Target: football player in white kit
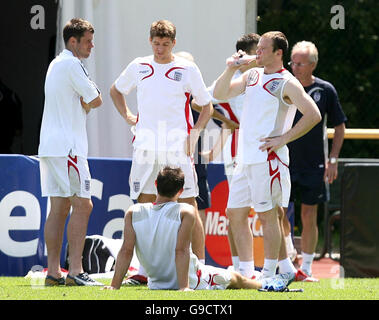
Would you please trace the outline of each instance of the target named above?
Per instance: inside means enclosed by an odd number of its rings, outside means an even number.
[[[284,240],[280,221],[283,217],[283,211],[279,208],[288,206],[290,192],[289,159],[287,143],[298,138],[307,132],[321,120],[320,112],[314,102],[305,92],[302,86],[290,72],[283,68],[283,56],[288,49],[288,43],[284,34],[278,31],[262,34],[258,44],[256,61],[258,68],[251,69],[238,78],[232,80],[234,73],[241,67],[233,64],[228,64],[225,70],[217,80],[214,91],[215,98],[222,100],[245,93],[244,105],[240,123],[236,170],[231,182],[228,203],[228,214],[239,256],[251,257],[251,232],[245,224],[238,224],[238,216],[247,215],[249,210],[252,205],[261,220],[264,237],[264,253],[265,257],[262,276],[267,277],[274,275],[279,261],[280,272],[285,273],[294,278],[296,274],[296,270],[287,255],[286,248],[280,244]],[[302,118],[295,126],[291,128],[296,108],[303,114]],[[238,60],[241,53],[233,54],[232,58]]]
[[[105,286],[104,289],[119,289],[127,272],[135,250],[138,259],[143,266],[148,276],[148,288],[161,290],[165,289],[186,291],[190,290],[235,289],[239,288],[250,289],[264,289],[270,291],[283,291],[291,281],[287,276],[278,275],[258,281],[246,278],[238,273],[221,268],[205,265],[192,253],[191,244],[191,238],[196,216],[195,208],[189,204],[176,202],[183,191],[185,178],[183,171],[179,168],[167,167],[160,170],[156,179],[157,197],[155,203],[138,203],[130,207],[125,215],[124,240],[117,257],[114,275],[110,286]]]
[[[170,21],[160,20],[152,23],[150,30],[150,43],[153,51],[153,55],[137,58],[129,64],[112,85],[110,92],[113,101],[117,109],[127,123],[135,127],[135,136],[133,140],[134,153],[129,181],[131,192],[131,198],[136,200],[140,203],[155,201],[156,191],[154,184],[157,174],[163,165],[169,164],[181,167],[186,177],[184,190],[178,202],[186,202],[196,207],[196,198],[198,194],[197,179],[193,159],[193,154],[200,132],[205,126],[209,120],[213,109],[210,96],[207,90],[200,72],[196,64],[186,59],[174,55],[172,51],[176,43],[176,28]],[[192,245],[195,253],[201,259],[205,259],[205,238],[201,218],[197,212]],[[137,98],[138,116],[133,115],[127,106],[124,96],[130,93],[133,88],[137,88]],[[202,109],[198,120],[194,125],[190,108],[190,99],[191,95]]]
[[[89,22],[82,19],[71,19],[63,29],[65,48],[50,64],[47,73],[45,83],[45,102],[40,134],[39,151],[42,196],[50,197],[51,209],[45,224],[44,235],[47,248],[48,272],[45,282],[46,286],[63,285],[100,285],[83,272],[82,265],[82,254],[89,216],[92,210],[90,187],[91,178],[87,161],[88,145],[86,127],[86,115],[93,108],[99,107],[102,103],[100,92],[89,76],[81,61],[89,56],[93,47],[93,40],[94,28]],[[67,278],[62,277],[60,265],[60,254],[62,245],[65,223],[70,211],[71,206],[72,210],[67,227],[67,236],[69,247],[69,272]]]

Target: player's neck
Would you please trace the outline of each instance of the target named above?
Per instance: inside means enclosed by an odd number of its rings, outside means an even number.
[[[283,67],[283,63],[282,61],[278,61],[271,64],[268,64],[264,66],[264,73],[267,74],[271,74],[276,73],[280,71],[285,67]]]
[[[175,56],[171,53],[170,55],[165,57],[161,57],[156,55],[154,55],[154,61],[159,64],[167,64],[173,62],[175,60]]]
[[[176,201],[175,199],[161,196],[158,194],[155,202],[154,203],[158,205],[160,204],[164,204],[164,203]]]

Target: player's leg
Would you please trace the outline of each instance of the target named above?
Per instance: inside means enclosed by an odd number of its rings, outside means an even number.
[[[227,215],[229,219],[229,228],[232,232],[235,246],[235,250],[238,252],[239,262],[239,270],[241,274],[245,276],[250,278],[253,276],[254,268],[253,243],[253,237],[251,229],[249,223],[248,218],[250,211],[250,206],[239,208],[227,208]]]
[[[58,279],[62,277],[61,271],[60,260],[61,250],[62,246],[65,223],[70,210],[71,205],[68,198],[58,197],[50,197],[51,208],[44,227],[44,236],[46,244],[47,250],[47,255],[48,275]]]
[[[318,205],[311,205],[301,204],[301,210],[302,230],[301,239],[302,257],[303,261],[302,262],[301,269],[309,275],[313,274],[312,273],[312,265],[315,251],[317,244],[318,238],[318,234],[317,215]]]
[[[250,185],[243,166],[237,166],[232,177],[230,184],[227,208],[227,214],[229,221],[229,225],[228,230],[231,230],[236,252],[239,258],[239,272],[250,279],[254,273],[253,237],[248,218],[250,211],[252,201],[251,194]]]
[[[232,258],[232,261],[233,267],[236,272],[239,272],[239,257],[236,245],[235,246],[235,241],[233,236],[233,232],[231,227],[229,224],[228,231],[228,240]]]
[[[281,227],[280,229],[277,207],[275,207],[269,210],[261,212],[257,212],[262,225],[264,246],[264,258],[263,277],[272,277],[275,273],[278,260],[281,243]]]

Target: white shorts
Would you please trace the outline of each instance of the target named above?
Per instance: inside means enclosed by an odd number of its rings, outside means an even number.
[[[291,186],[290,177],[288,166],[281,162],[278,156],[264,163],[244,165],[237,165],[229,187],[229,195],[227,207],[232,208],[253,207],[256,212],[264,212],[273,209],[276,205],[284,207],[288,207]]]
[[[91,198],[90,185],[91,178],[87,160],[81,157],[69,155],[65,157],[40,157],[40,172],[42,196],[51,197],[70,197],[74,195],[83,198]]]
[[[229,286],[231,282],[232,276],[231,272],[229,270],[212,266],[203,264],[199,262],[198,267],[196,274],[197,278],[197,284],[190,289],[199,290],[225,290]]]
[[[185,177],[184,190],[180,197],[183,198],[197,197],[198,193],[197,177],[194,164],[193,158],[187,156],[183,153],[178,152],[160,151],[152,151],[139,149],[135,149],[133,153],[132,165],[129,179],[130,195],[133,200],[137,200],[140,194],[157,194],[155,183],[158,173],[164,166],[169,165],[175,167],[180,167],[184,173]]]

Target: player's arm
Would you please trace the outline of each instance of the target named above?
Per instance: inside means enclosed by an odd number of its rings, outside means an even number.
[[[86,111],[87,115],[90,111],[90,110],[98,107],[101,106],[102,102],[103,102],[102,99],[100,92],[99,95],[94,99],[88,103],[85,103],[82,96],[81,98],[80,96],[80,101],[83,108]]]
[[[338,159],[340,151],[342,147],[344,139],[345,131],[345,124],[343,121],[343,123],[339,125],[334,127],[334,136],[332,142],[332,146],[331,151],[329,157],[329,161],[326,165],[326,168],[324,176],[324,180],[326,180],[330,183],[333,183],[334,180],[337,179],[338,173],[338,162],[332,163],[330,161],[331,158],[335,158]]]
[[[321,115],[317,106],[311,97],[306,93],[298,80],[292,79],[285,84],[283,95],[284,99],[289,99],[289,102],[294,104],[303,115],[294,127],[281,136],[275,137],[269,137],[261,139],[264,143],[260,148],[263,151],[268,150],[268,153],[276,150],[290,142],[297,139],[305,134],[313,128],[317,123],[321,121]]]
[[[123,280],[128,271],[133,255],[136,238],[135,232],[132,225],[132,207],[127,212],[124,219],[124,240],[121,248],[117,256],[115,268],[115,272],[110,286],[103,287],[105,289],[119,289],[121,286]]]
[[[189,272],[190,250],[191,237],[192,231],[195,221],[195,212],[193,207],[188,206],[188,208],[181,210],[181,225],[178,232],[177,241],[175,252],[175,258],[177,277],[178,282],[179,290],[183,291],[189,289]]]
[[[120,114],[125,120],[129,125],[135,125],[137,120],[137,117],[131,112],[126,103],[126,100],[123,94],[119,91],[117,89],[114,84],[113,84],[110,89],[110,95],[113,102],[116,108]]]
[[[201,130],[203,130],[207,124],[213,112],[213,106],[211,102],[207,103],[209,104],[203,106],[199,106],[201,109],[198,119],[191,130],[186,142],[186,152],[187,156],[188,156],[192,155],[195,149],[195,147],[199,138]]]

